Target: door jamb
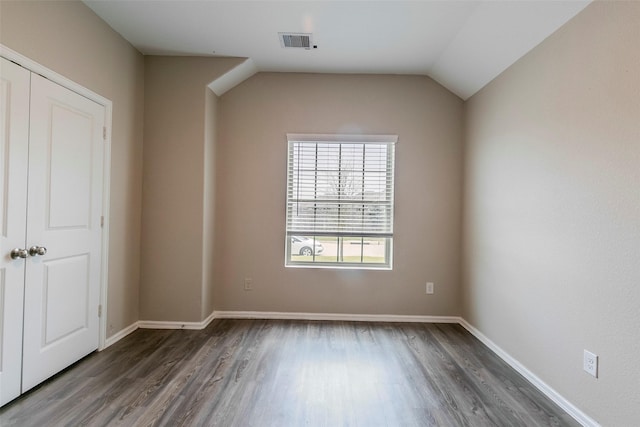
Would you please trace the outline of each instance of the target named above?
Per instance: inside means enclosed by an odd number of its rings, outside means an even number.
[[[102,215],[104,219],[104,224],[102,228],[101,245],[102,254],[101,261],[100,299],[101,313],[99,320],[99,336],[98,347],[99,351],[105,348],[107,328],[108,276],[109,234],[110,191],[111,157],[112,101],[69,79],[17,52],[0,43],[0,56],[15,63],[60,85],[101,105],[105,107],[105,121],[106,133],[103,146],[103,182]]]

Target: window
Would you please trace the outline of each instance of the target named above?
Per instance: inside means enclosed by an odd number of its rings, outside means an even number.
[[[338,267],[384,269],[392,269],[394,182],[394,159],[397,136],[387,135],[310,135],[288,134],[288,152],[286,226],[286,266]]]

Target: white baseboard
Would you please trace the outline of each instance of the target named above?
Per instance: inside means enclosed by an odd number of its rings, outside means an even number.
[[[207,318],[200,322],[188,322],[166,321],[143,321],[145,320],[138,321],[138,327],[142,329],[177,329],[200,330],[206,328],[211,322],[215,317],[215,312],[212,312]]]
[[[460,324],[504,361],[508,364],[523,376],[534,386],[546,396],[553,401],[584,427],[601,427],[598,423],[566,399],[523,365],[464,319],[460,318]]]
[[[276,312],[241,311],[214,311],[214,315],[216,319],[268,319],[291,320],[320,320],[343,321],[391,322],[436,323],[459,323],[461,318],[453,316],[430,316],[408,315],[393,315],[359,314],[327,313]]]
[[[105,346],[100,350],[103,350],[119,341],[131,333],[138,329],[138,322],[135,322],[121,330],[113,335],[109,337],[105,340]]]
[[[137,321],[106,339],[105,346],[99,350],[103,350],[119,341],[131,333],[138,329],[178,329],[201,330],[208,326],[214,319],[214,313],[212,312],[207,318],[200,322],[182,322],[160,321]]]

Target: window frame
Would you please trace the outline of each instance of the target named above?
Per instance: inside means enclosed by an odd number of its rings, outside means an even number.
[[[287,133],[287,160],[285,198],[285,267],[302,268],[319,268],[365,270],[393,270],[393,252],[395,201],[395,151],[399,136],[386,134],[376,135],[346,134],[307,134]],[[292,145],[297,143],[322,144],[363,144],[387,145],[392,148],[387,153],[385,176],[391,176],[390,185],[385,184],[385,191],[389,193],[384,198],[384,205],[390,207],[390,218],[387,224],[390,228],[390,232],[336,232],[317,231],[302,234],[295,230],[290,230],[289,206],[291,202],[289,190],[294,186],[291,168],[293,164],[290,158],[292,151]],[[364,257],[364,238],[385,238],[385,263],[380,263],[325,261],[295,261],[291,252],[292,238],[301,235],[313,238],[327,236],[336,237],[336,244],[340,246],[346,244],[342,239],[354,237],[362,238],[361,251],[361,257]],[[375,204],[370,202],[362,204],[371,206]],[[338,168],[339,173],[343,168]],[[322,202],[319,198],[315,200]]]

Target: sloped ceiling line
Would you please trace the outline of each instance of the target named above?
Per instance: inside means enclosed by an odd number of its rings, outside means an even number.
[[[463,99],[470,97],[587,6],[592,0],[450,1],[271,1],[83,0],[93,11],[145,55],[217,56],[250,58],[252,62],[243,65],[213,86],[222,93],[257,71],[326,73],[413,74],[429,76]],[[282,49],[277,34],[283,32],[312,33],[318,49]]]

